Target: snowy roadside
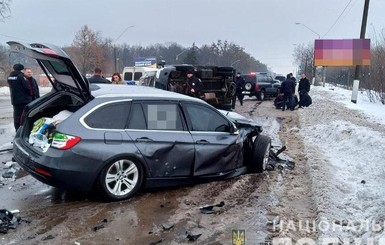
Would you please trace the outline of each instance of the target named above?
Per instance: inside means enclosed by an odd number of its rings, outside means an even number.
[[[15,132],[13,122],[13,118],[12,114],[13,110],[10,100],[10,94],[9,87],[3,86],[5,87],[0,87],[0,97],[1,111],[3,121],[0,125],[0,150],[9,148],[15,134]],[[51,91],[52,87],[39,87],[40,93],[42,95],[47,93]]]
[[[385,156],[385,105],[367,103],[365,94],[359,94],[358,103],[354,104],[350,102],[351,91],[347,91],[339,88],[332,88],[314,87],[310,94],[313,99],[313,106],[299,111],[301,130],[301,134],[304,138],[305,150],[308,160],[309,171],[311,175],[314,198],[317,208],[317,223],[315,228],[320,233],[320,241],[327,239],[335,239],[334,242],[344,242],[360,239],[363,244],[368,244],[374,238],[377,244],[380,238],[385,240],[385,236],[383,232],[385,219],[385,180],[384,176],[385,172],[384,160]]]

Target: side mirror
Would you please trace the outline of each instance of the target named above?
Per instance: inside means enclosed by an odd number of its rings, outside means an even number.
[[[234,124],[231,125],[230,134],[233,135],[239,135],[239,131]]]

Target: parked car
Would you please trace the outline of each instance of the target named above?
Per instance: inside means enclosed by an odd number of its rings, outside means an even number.
[[[187,79],[187,71],[194,71],[194,75],[202,81],[203,85],[203,89],[201,92],[201,98],[210,104],[219,109],[231,110],[232,104],[232,98],[236,91],[236,87],[234,82],[235,74],[235,69],[232,67],[204,66],[180,65],[172,65],[160,69],[155,80],[155,87],[162,89],[179,93],[184,93],[183,87]]]
[[[266,96],[269,97],[275,97],[278,95],[280,86],[281,83],[279,81],[275,80],[265,72],[252,72],[252,73],[240,75],[245,79],[245,84],[243,94],[247,95],[251,97],[256,96],[258,100],[264,100]]]
[[[279,81],[282,82],[285,80],[286,80],[286,76],[281,75],[277,75],[277,77],[276,75],[274,79]]]
[[[35,178],[49,185],[64,189],[72,189],[82,191],[99,190],[107,199],[120,200],[131,197],[143,187],[158,187],[196,183],[212,180],[231,178],[249,172],[262,172],[266,168],[271,146],[271,139],[261,134],[262,128],[253,121],[233,112],[218,110],[201,99],[145,86],[120,86],[108,84],[89,84],[64,52],[55,46],[42,44],[26,44],[15,42],[8,42],[12,51],[35,58],[46,74],[51,74],[52,91],[29,104],[25,108],[22,123],[14,138],[13,155],[16,161]]]

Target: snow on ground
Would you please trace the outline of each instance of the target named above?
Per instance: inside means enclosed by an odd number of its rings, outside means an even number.
[[[6,120],[4,121],[9,121],[5,124],[0,125],[0,150],[10,148],[10,144],[12,141],[15,134],[15,133],[12,116],[13,111],[12,106],[10,100],[10,94],[9,87],[5,86],[4,87],[0,87],[0,100],[9,100],[9,108],[0,108],[0,114],[2,114],[3,118],[6,118],[10,120]],[[50,87],[39,87],[40,95],[46,94],[47,93],[51,91],[52,87],[48,86]]]
[[[369,103],[364,92],[359,94],[357,104],[350,102],[351,92],[337,87],[314,87],[310,93],[313,99],[313,103],[309,108],[299,109],[301,128],[301,133],[304,139],[305,148],[313,186],[314,197],[317,207],[318,225],[317,229],[320,233],[320,238],[337,238],[339,242],[354,238],[367,239],[361,244],[368,244],[370,238],[385,238],[383,230],[385,218],[385,166],[384,162],[385,156],[385,105]]]

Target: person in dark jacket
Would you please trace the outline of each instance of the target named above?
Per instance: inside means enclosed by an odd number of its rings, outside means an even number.
[[[105,83],[109,84],[112,82],[102,76],[102,70],[99,68],[95,68],[94,71],[94,75],[88,79],[89,83]]]
[[[235,109],[236,99],[237,97],[240,102],[241,107],[243,104],[243,98],[244,96],[242,92],[243,92],[244,84],[245,86],[245,81],[243,77],[240,76],[242,75],[238,72],[236,75],[235,82],[236,88],[236,92],[233,97],[232,100],[232,109]]]
[[[307,78],[305,73],[301,73],[301,78],[299,82],[298,90],[299,96],[299,108],[303,107],[304,106],[308,106],[309,102],[305,101],[308,99],[308,93],[310,90],[310,83],[308,79]]]
[[[192,71],[187,71],[187,80],[184,86],[184,93],[191,96],[196,97],[200,97],[200,94],[203,89],[203,84],[200,79],[194,76],[194,72]]]
[[[285,110],[285,106],[288,108],[286,109],[294,110],[293,96],[295,92],[295,84],[293,80],[290,76],[290,74],[288,74],[287,77],[287,79],[283,81],[280,88],[280,92],[283,93],[285,102],[282,108],[283,112]]]
[[[21,117],[23,112],[26,105],[35,99],[39,97],[39,91],[38,86],[35,79],[31,79],[31,84],[28,77],[25,77],[22,71],[24,68],[24,66],[20,64],[16,64],[13,66],[13,70],[8,77],[7,81],[9,85],[10,90],[11,102],[13,106],[13,110],[14,126],[16,131],[20,127],[21,123]],[[29,70],[28,75],[32,77],[32,73],[30,69],[26,69]]]

